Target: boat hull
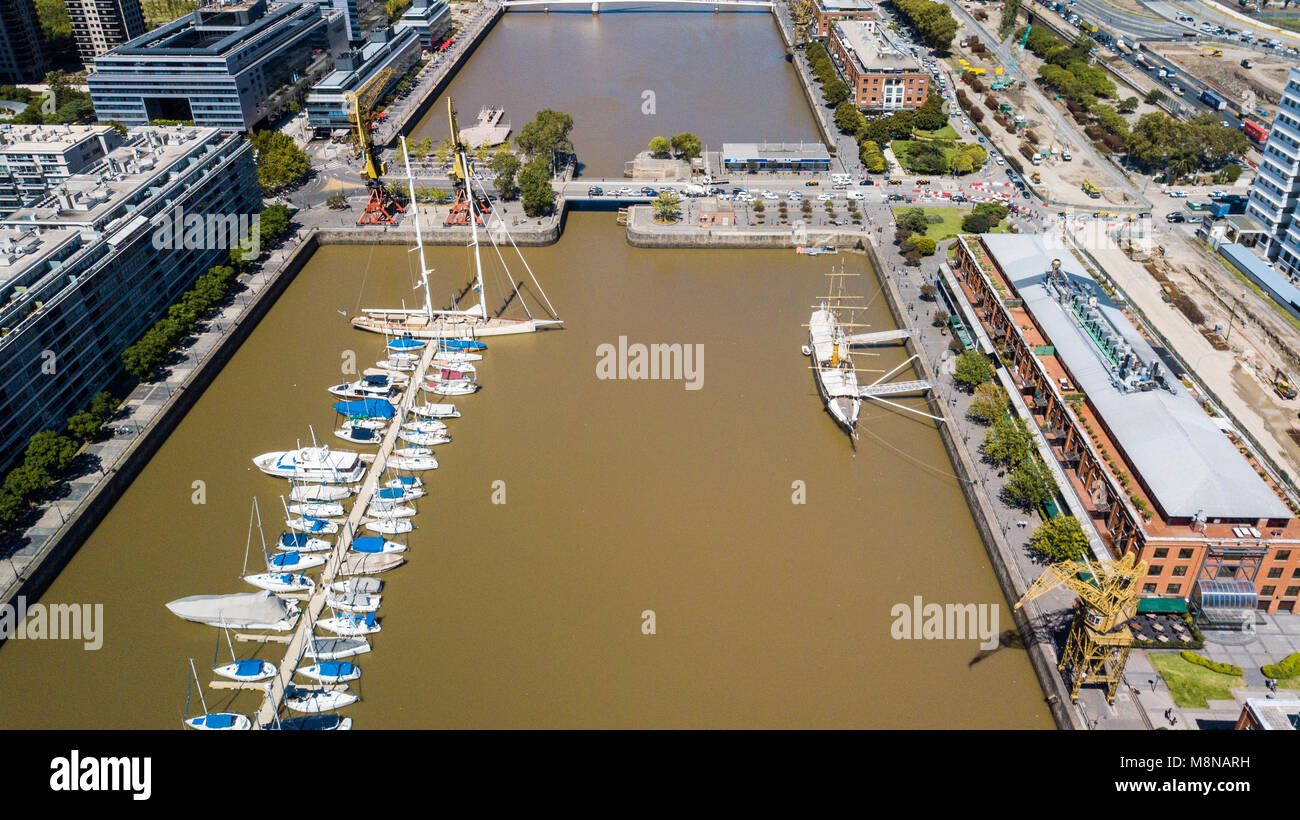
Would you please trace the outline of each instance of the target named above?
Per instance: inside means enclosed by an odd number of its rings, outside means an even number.
[[[545,328],[562,325],[562,321],[545,319],[508,319],[498,317],[484,320],[462,317],[432,319],[421,314],[389,313],[375,311],[350,319],[352,326],[358,329],[381,334],[407,336],[420,340],[431,340],[462,336],[483,337],[532,333]]]

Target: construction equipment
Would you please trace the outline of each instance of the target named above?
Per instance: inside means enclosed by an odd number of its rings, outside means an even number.
[[[1209,46],[1202,46],[1202,56],[1220,57],[1223,56],[1223,50]]]
[[[347,96],[353,106],[350,121],[355,132],[356,144],[364,163],[363,174],[369,194],[366,207],[358,221],[358,225],[382,224],[387,225],[397,224],[395,214],[402,213],[403,208],[386,189],[382,179],[385,169],[371,138],[370,133],[374,126],[371,120],[371,109],[376,99],[386,86],[393,73],[393,69],[389,67],[381,71],[359,91]]]
[[[1089,180],[1085,179],[1082,184],[1082,189],[1086,194],[1092,198],[1099,198],[1101,194],[1100,190]]]
[[[1297,388],[1293,386],[1287,374],[1279,368],[1276,368],[1273,383],[1274,391],[1282,398],[1288,400],[1296,398],[1298,394]]]
[[[1141,582],[1147,571],[1146,561],[1137,561],[1131,551],[1118,560],[1090,561],[1086,558],[1050,564],[1015,605],[1015,610],[1062,585],[1080,596],[1075,605],[1075,616],[1057,670],[1070,670],[1071,701],[1076,703],[1082,683],[1105,683],[1108,702],[1114,702],[1133,641],[1127,622],[1135,616],[1140,595]]]
[[[453,192],[453,202],[451,210],[444,222],[444,226],[468,225],[471,211],[469,196],[475,196],[475,207],[473,211],[473,218],[478,226],[483,226],[482,213],[490,211],[491,205],[478,193],[471,194],[467,183],[471,170],[466,147],[462,140],[457,126],[453,100],[448,97],[448,112],[453,154],[454,158],[452,174]]]

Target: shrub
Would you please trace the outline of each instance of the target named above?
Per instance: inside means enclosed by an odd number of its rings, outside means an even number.
[[[1232,664],[1217,662],[1187,650],[1180,651],[1180,657],[1187,662],[1203,667],[1222,674],[1233,676],[1242,676],[1243,672],[1242,668]]]
[[[1261,671],[1267,678],[1282,679],[1296,677],[1300,677],[1300,653],[1293,653],[1276,664],[1268,664],[1260,667]]]
[[[1087,538],[1078,520],[1070,516],[1062,515],[1042,523],[1031,535],[1028,544],[1029,548],[1050,562],[1054,562],[1077,559],[1085,555],[1088,548]]]
[[[967,233],[973,233],[980,234],[985,233],[991,228],[993,224],[987,215],[978,213],[973,213],[966,216],[962,222],[962,230]]]
[[[974,391],[974,395],[968,409],[968,416],[983,424],[989,425],[1006,415],[1008,400],[1007,392],[999,384],[988,382],[978,386]]]
[[[987,356],[981,352],[976,350],[967,351],[957,358],[954,371],[954,379],[960,384],[968,388],[973,389],[993,379],[993,368]]]

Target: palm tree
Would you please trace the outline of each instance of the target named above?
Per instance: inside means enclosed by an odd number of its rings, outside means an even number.
[[[655,215],[655,220],[661,222],[675,222],[681,215],[681,200],[677,195],[670,192],[662,192],[652,203]]]

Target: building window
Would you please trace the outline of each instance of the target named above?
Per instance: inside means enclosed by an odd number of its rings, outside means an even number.
[[[1157,584],[1153,583],[1144,584],[1143,591],[1145,593],[1156,593],[1157,589]]]
[[[1262,587],[1260,593],[1262,597],[1272,597],[1275,591],[1275,586],[1271,585],[1266,586]]]
[[[1159,564],[1152,564],[1149,568],[1147,574],[1155,576],[1162,574],[1163,566]]]
[[[1185,577],[1187,572],[1187,566],[1183,565],[1184,566],[1175,566],[1171,574],[1174,577]]]
[[[1183,548],[1179,550],[1178,558],[1183,559],[1188,559],[1192,558],[1193,554],[1193,549],[1189,548]]]
[[[1300,595],[1300,586],[1291,586],[1286,588],[1285,597],[1295,597]]]
[[[1275,554],[1275,559],[1279,561],[1285,561],[1289,559],[1291,550],[1287,549],[1288,550],[1278,550]]]
[[[1156,559],[1162,559],[1168,557],[1168,548],[1158,548],[1154,550],[1153,557]]]
[[[1271,579],[1282,578],[1283,567],[1275,567],[1269,569],[1268,572],[1267,577]]]
[[[1166,587],[1167,594],[1174,595],[1180,594],[1181,586],[1180,584],[1171,584]]]

